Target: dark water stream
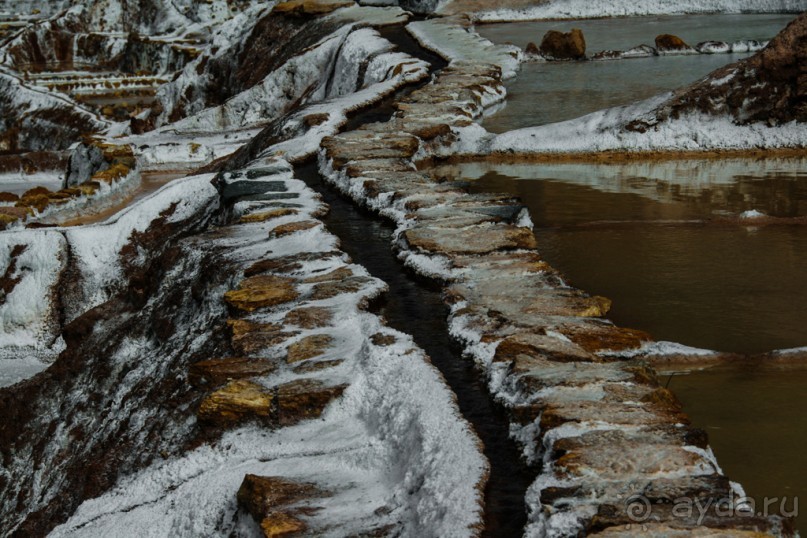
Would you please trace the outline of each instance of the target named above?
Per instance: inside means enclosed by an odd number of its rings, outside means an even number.
[[[447,325],[447,307],[443,304],[439,292],[415,280],[395,257],[391,249],[392,228],[371,215],[363,212],[322,181],[313,163],[296,168],[296,175],[321,194],[331,209],[329,215],[323,219],[328,229],[341,239],[341,248],[351,256],[355,262],[364,266],[375,276],[385,281],[390,288],[380,312],[392,327],[412,335],[415,341],[430,357],[456,395],[460,410],[477,432],[484,445],[484,453],[490,463],[490,477],[485,494],[486,514],[485,537],[514,537],[522,535],[526,519],[524,496],[535,475],[522,463],[518,449],[509,437],[508,420],[503,410],[492,402],[481,375],[449,339]]]

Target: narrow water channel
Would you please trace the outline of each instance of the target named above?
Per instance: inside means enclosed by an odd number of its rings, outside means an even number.
[[[536,475],[522,461],[516,445],[509,437],[508,420],[503,410],[492,402],[481,375],[449,339],[447,324],[447,308],[442,301],[439,292],[415,280],[391,252],[392,227],[360,210],[325,183],[313,163],[297,167],[295,175],[323,196],[324,201],[330,205],[330,213],[323,219],[328,229],[341,239],[341,248],[373,275],[385,281],[390,288],[380,312],[392,327],[412,335],[416,343],[424,349],[456,395],[461,413],[471,424],[484,444],[484,453],[490,463],[490,475],[485,494],[485,529],[483,537],[521,537],[526,520],[524,494]]]

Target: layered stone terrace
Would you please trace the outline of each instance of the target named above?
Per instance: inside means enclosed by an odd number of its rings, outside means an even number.
[[[653,534],[715,536],[780,536],[792,533],[789,522],[777,517],[757,517],[736,499],[743,496],[741,488],[722,473],[709,448],[706,433],[692,426],[674,395],[660,384],[653,370],[634,357],[652,341],[648,334],[616,326],[604,318],[611,302],[568,286],[557,272],[541,260],[526,209],[517,199],[497,194],[469,194],[467,183],[437,178],[418,170],[417,162],[427,162],[441,147],[458,141],[454,129],[468,126],[489,104],[504,98],[500,66],[456,58],[433,82],[398,103],[395,115],[387,122],[370,124],[322,141],[320,172],[357,203],[393,220],[399,226],[394,247],[402,261],[418,273],[443,283],[445,301],[451,306],[450,331],[486,374],[490,391],[509,411],[512,435],[518,440],[528,461],[541,470],[527,496],[528,536],[604,535],[638,535],[652,528]],[[710,507],[703,518],[674,511],[675,500],[698,499]],[[731,515],[717,511],[728,506]]]

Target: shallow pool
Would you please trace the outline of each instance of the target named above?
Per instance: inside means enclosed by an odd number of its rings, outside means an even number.
[[[639,101],[690,84],[724,65],[746,58],[748,54],[697,54],[680,56],[663,56],[605,61],[524,63],[518,77],[507,84],[508,98],[504,106],[482,120],[482,125],[490,131],[498,133],[516,129],[568,120],[603,109]],[[792,19],[794,15],[700,15],[696,16],[624,18],[576,21],[513,23],[479,26],[477,31],[495,42],[511,41],[523,47],[529,41],[539,41],[548,29],[567,30],[573,26],[583,29],[591,53],[606,49],[624,50],[643,43],[653,44],[655,36],[661,33],[675,33],[693,45],[704,40],[722,40],[730,42],[741,39],[767,40],[773,37]]]
[[[519,196],[530,208],[541,254],[574,285],[589,292],[610,297],[614,302],[610,317],[619,324],[649,331],[655,338],[726,352],[755,353],[807,345],[804,321],[807,317],[807,226],[801,218],[807,216],[807,159],[737,160],[724,161],[674,161],[651,164],[569,164],[481,165],[472,163],[436,169],[436,174],[474,180],[473,189],[479,192],[508,192]],[[754,209],[784,219],[783,223],[761,226],[737,218],[741,212]]]

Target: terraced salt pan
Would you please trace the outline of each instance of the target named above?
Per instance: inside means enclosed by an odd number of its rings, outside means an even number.
[[[542,474],[526,498],[529,512],[528,536],[560,536],[597,530],[592,517],[600,511],[612,514],[607,521],[597,521],[601,528],[624,526],[632,521],[625,509],[630,484],[657,489],[661,498],[697,490],[715,498],[727,496],[734,486],[720,472],[701,435],[689,426],[679,406],[644,365],[617,357],[606,358],[599,352],[637,349],[650,338],[646,334],[617,327],[601,318],[611,303],[571,288],[537,256],[523,205],[506,195],[469,195],[462,181],[433,180],[416,171],[412,159],[429,157],[456,143],[457,132],[472,131],[469,121],[482,111],[480,96],[463,90],[482,82],[496,86],[496,77],[485,65],[457,62],[439,74],[434,82],[401,101],[393,119],[323,140],[319,169],[328,180],[357,202],[393,220],[398,226],[394,246],[401,259],[421,275],[448,281],[444,294],[451,307],[450,332],[487,374],[490,391],[511,411],[513,437],[523,444],[525,454],[535,462],[543,454]],[[781,535],[778,519],[756,521],[752,524],[774,535]],[[704,524],[748,528],[747,524],[737,519]],[[663,524],[678,524],[669,513],[656,514]],[[615,464],[629,451],[632,468]],[[417,136],[420,148],[415,152],[405,140]],[[555,377],[549,375],[553,365],[566,370]],[[579,423],[580,431],[558,430]],[[587,379],[574,376],[585,370],[591,374]],[[705,490],[699,485],[703,476],[709,484]],[[701,523],[690,521],[686,526],[698,527]],[[586,485],[598,493],[583,492]]]
[[[303,511],[306,526],[318,534],[335,537],[387,528],[406,536],[472,536],[479,521],[479,498],[486,467],[477,445],[478,441],[459,414],[445,383],[408,336],[385,327],[378,317],[363,310],[362,304],[384,291],[384,285],[338,251],[338,240],[319,225],[288,234],[273,231],[301,222],[314,222],[323,208],[315,194],[291,175],[289,166],[282,161],[262,159],[223,177],[224,194],[252,192],[234,206],[235,218],[244,217],[241,223],[213,231],[212,244],[245,268],[256,263],[277,262],[278,268],[297,260],[289,269],[276,269],[273,274],[294,280],[301,299],[275,307],[259,309],[241,318],[252,323],[282,323],[294,334],[289,341],[255,350],[259,358],[276,361],[278,369],[272,374],[252,378],[266,388],[301,379],[349,385],[343,396],[329,405],[320,419],[271,430],[252,425],[234,427],[218,440],[124,478],[113,491],[83,504],[69,522],[53,531],[55,536],[105,536],[125,526],[147,536],[160,536],[180,530],[194,534],[255,533],[255,524],[236,504],[236,492],[247,473],[312,483],[327,493],[304,504],[317,510]],[[332,344],[300,368],[284,364],[283,358],[295,345],[316,334],[331,334]],[[289,312],[305,307],[328,310],[331,321],[316,329],[295,328]],[[327,275],[348,270],[360,287],[330,296],[315,297],[317,286],[331,285]],[[260,215],[281,209],[278,217],[266,218]]]

